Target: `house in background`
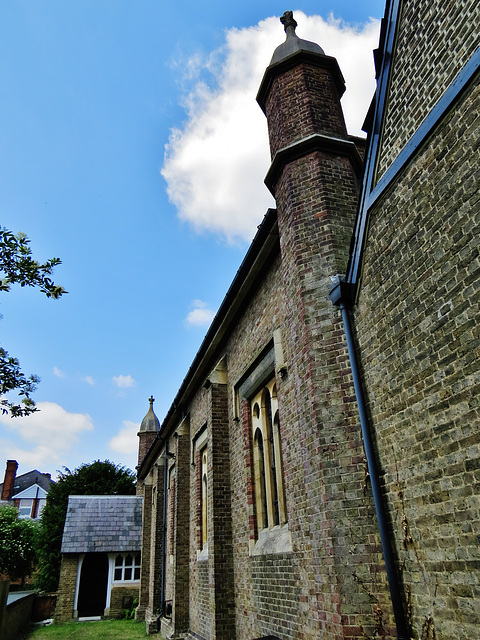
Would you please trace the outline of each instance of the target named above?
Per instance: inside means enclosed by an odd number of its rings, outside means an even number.
[[[46,502],[46,497],[53,482],[49,473],[42,473],[37,470],[33,470],[21,475],[17,476],[18,462],[15,460],[7,460],[4,482],[0,484],[1,500],[0,504],[14,504],[18,509],[20,518],[24,518],[39,519]]]
[[[103,495],[99,496],[70,496],[61,547],[62,561],[55,620],[61,622],[84,618],[122,617],[124,609],[130,608],[139,595],[140,577],[142,517],[142,498],[137,496]]]

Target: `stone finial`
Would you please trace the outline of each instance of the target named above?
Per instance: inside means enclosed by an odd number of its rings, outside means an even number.
[[[150,406],[148,411],[146,415],[142,421],[139,432],[141,433],[148,432],[156,432],[160,430],[160,424],[156,415],[153,410],[154,396],[153,398],[153,394],[149,399]]]
[[[292,26],[294,31],[297,26],[297,23],[293,17],[293,12],[291,11],[285,11],[283,15],[280,19],[281,22],[284,26],[285,32],[287,32],[287,28]]]
[[[280,19],[284,27],[286,34],[286,41],[277,47],[270,62],[270,65],[276,64],[297,53],[302,52],[307,52],[316,54],[325,55],[323,50],[318,44],[299,38],[295,31],[297,23],[293,17],[293,11],[286,11]]]

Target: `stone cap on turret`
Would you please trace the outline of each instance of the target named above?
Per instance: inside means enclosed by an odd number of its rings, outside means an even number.
[[[158,419],[153,410],[154,399],[152,395],[149,399],[150,405],[149,409],[146,415],[142,420],[140,428],[139,433],[154,432],[158,432],[160,429],[160,424]]]
[[[326,55],[321,47],[313,42],[299,38],[295,32],[297,24],[293,17],[293,11],[286,11],[280,19],[286,32],[286,41],[276,48],[269,65],[266,70],[257,95],[257,101],[264,112],[266,100],[274,78],[304,62],[329,69],[332,75],[340,97],[342,96],[345,90],[345,82],[336,58]]]
[[[296,35],[295,30],[297,26],[297,23],[293,17],[293,11],[286,11],[280,20],[284,27],[286,34],[286,38],[285,42],[278,46],[275,51],[270,62],[270,66],[277,63],[300,51],[308,51],[325,56],[323,49],[317,44],[313,42],[301,39]]]

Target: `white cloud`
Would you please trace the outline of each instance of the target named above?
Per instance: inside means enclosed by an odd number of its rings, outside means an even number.
[[[130,388],[135,386],[136,382],[131,375],[118,375],[120,376],[115,376],[112,378],[113,382],[117,387],[122,388]]]
[[[90,385],[93,386],[95,383],[94,379],[90,376],[86,376],[82,378],[81,377],[81,381],[85,382]]]
[[[53,374],[57,377],[61,378],[65,378],[66,376],[66,374],[61,370],[55,366],[53,368]]]
[[[7,459],[21,460],[22,467],[39,468],[64,463],[66,454],[70,452],[85,431],[92,431],[94,428],[92,420],[88,414],[70,413],[59,405],[51,402],[37,402],[38,411],[28,416],[13,419],[7,416],[0,415],[0,422],[6,426],[5,431],[10,431],[15,438],[24,442],[19,443],[8,438],[0,439],[0,448]]]
[[[188,326],[209,326],[215,316],[215,312],[208,308],[208,304],[200,300],[195,300],[193,303],[194,308],[187,316],[184,323]]]
[[[213,231],[231,241],[240,238],[250,241],[268,206],[273,206],[273,201],[263,182],[270,163],[266,120],[255,99],[264,72],[276,47],[284,38],[280,21],[276,17],[267,19],[252,28],[227,30],[225,46],[202,60],[197,54],[184,64],[185,79],[198,78],[185,101],[188,118],[183,128],[172,130],[166,150],[162,174],[166,181],[169,198],[177,208],[180,219],[187,221],[198,231]],[[327,54],[336,57],[346,81],[347,90],[342,102],[349,132],[358,135],[375,88],[372,51],[378,44],[379,21],[373,19],[364,25],[354,27],[332,17],[326,21],[319,16],[308,17],[301,12],[294,12],[298,23],[297,33],[299,37],[319,43]],[[210,83],[204,80],[209,73]]]
[[[132,454],[132,452],[136,455],[138,448],[138,439],[137,434],[141,424],[125,420],[123,423],[123,427],[109,442],[109,447],[115,452],[123,454]]]

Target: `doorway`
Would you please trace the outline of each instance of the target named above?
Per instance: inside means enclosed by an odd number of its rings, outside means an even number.
[[[78,617],[84,617],[103,616],[106,604],[109,565],[107,553],[87,553],[82,563],[79,588],[78,603],[77,605]]]

